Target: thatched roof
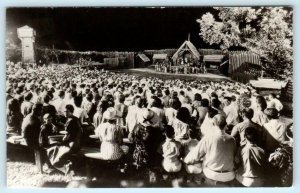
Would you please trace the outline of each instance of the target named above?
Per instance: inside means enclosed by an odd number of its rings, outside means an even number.
[[[139,54],[137,56],[142,60],[144,61],[142,62],[148,62],[151,60],[144,54]]]
[[[154,54],[153,56],[153,60],[158,59],[167,59],[167,54]]]
[[[222,62],[222,58],[223,60],[224,55],[205,55],[203,59],[204,62]]]
[[[200,54],[196,48],[191,42],[187,40],[187,41],[184,42],[176,52],[173,56],[172,59],[172,60],[176,60],[178,57],[181,51],[187,50],[191,51],[191,52],[193,55],[194,56],[199,60],[200,58]]]

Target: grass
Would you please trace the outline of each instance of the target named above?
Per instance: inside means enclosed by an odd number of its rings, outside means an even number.
[[[55,174],[51,175],[47,174],[40,174],[33,163],[25,162],[14,162],[8,161],[7,164],[7,186],[10,187],[43,187],[47,184],[56,184],[56,188],[60,183],[63,187],[64,186],[73,179],[70,178],[72,177],[61,175],[63,174]]]
[[[53,186],[58,187],[64,187],[71,181],[75,179],[83,179],[83,176],[76,176],[72,177],[70,176],[66,176],[63,174],[56,172],[50,175],[45,173],[39,173],[34,163],[34,159],[33,154],[30,150],[19,147],[15,147],[7,146],[7,160],[6,164],[7,174],[6,172],[7,178],[7,187],[49,187]]]

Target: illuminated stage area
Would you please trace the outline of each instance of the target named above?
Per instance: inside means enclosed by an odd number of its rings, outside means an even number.
[[[156,71],[152,68],[135,68],[133,69],[127,69],[117,70],[117,71],[126,73],[138,76],[155,77],[163,79],[177,79],[194,80],[196,79],[205,81],[209,81],[211,80],[216,81],[221,80],[219,81],[226,80],[231,80],[230,78],[223,75],[218,74],[208,73],[202,74],[204,73],[194,74],[178,74],[170,73],[158,72]]]

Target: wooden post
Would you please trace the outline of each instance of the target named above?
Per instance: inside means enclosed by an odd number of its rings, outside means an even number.
[[[86,175],[88,180],[91,180],[93,176],[92,175],[91,167],[92,163],[92,160],[88,158],[86,161]]]
[[[41,153],[39,149],[34,148],[35,162],[37,168],[40,173],[43,173],[43,169],[42,166],[43,168]]]

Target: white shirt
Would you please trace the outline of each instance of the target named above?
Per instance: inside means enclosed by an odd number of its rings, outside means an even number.
[[[55,108],[59,116],[60,115],[64,115],[64,111],[66,104],[67,104],[65,100],[60,98],[58,98],[52,102],[52,104]]]
[[[151,120],[155,122],[153,123],[157,123],[161,129],[163,127],[162,123],[165,119],[165,114],[164,110],[156,107],[151,107],[150,109],[156,114],[157,118],[157,120]]]
[[[74,110],[74,111],[73,115],[78,118],[79,118],[79,119],[82,125],[84,123],[84,119],[87,118],[88,118],[87,112],[82,108],[75,107]]]
[[[236,107],[232,102],[230,105],[224,107],[223,110],[224,111],[226,115],[226,119],[227,125],[235,125],[239,122],[238,119],[238,111]]]
[[[273,149],[277,147],[277,142],[282,143],[285,141],[286,137],[287,125],[282,122],[278,119],[273,119],[266,123],[265,122],[264,127],[267,131],[269,135],[266,136],[266,149],[272,151],[276,149]]]

